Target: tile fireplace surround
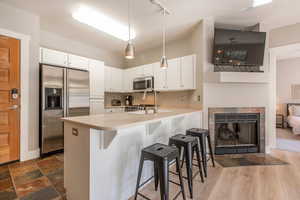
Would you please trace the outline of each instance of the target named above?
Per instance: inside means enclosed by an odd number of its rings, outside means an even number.
[[[217,108],[210,108],[208,109],[209,119],[209,129],[211,137],[213,148],[215,147],[215,114],[224,113],[259,113],[260,115],[260,123],[259,121],[260,127],[260,136],[259,140],[260,144],[259,153],[265,153],[265,146],[266,148],[265,141],[265,108],[261,107],[231,107],[233,108],[228,107],[224,108],[220,107],[215,107]]]

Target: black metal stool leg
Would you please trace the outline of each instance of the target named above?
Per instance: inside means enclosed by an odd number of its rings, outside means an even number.
[[[208,133],[207,138],[209,147],[210,155],[212,161],[213,167],[215,167],[214,154],[213,153],[211,141],[210,135]]]
[[[204,176],[207,177],[207,166],[206,151],[206,144],[205,137],[202,136],[198,139],[200,139],[200,143],[201,153],[202,160],[204,172]]]
[[[160,170],[159,171],[160,188],[161,200],[169,200],[169,164],[168,160],[163,160],[159,165]]]
[[[193,198],[193,177],[192,166],[193,168],[192,161],[192,147],[189,143],[189,145],[187,145],[185,157],[186,159],[186,166],[188,182],[189,189],[190,193],[190,197]]]
[[[186,199],[184,188],[184,185],[182,175],[182,171],[179,165],[179,159],[177,156],[176,161],[176,165],[178,169],[179,178],[180,184],[181,189],[182,193],[183,200],[187,200]]]
[[[142,173],[144,161],[144,158],[142,154],[140,160],[140,161],[138,174],[136,188],[135,192],[135,196],[134,199],[136,200],[137,198],[139,186]]]
[[[198,165],[199,170],[201,179],[202,184],[204,181],[203,173],[201,163],[200,152],[198,144],[196,147],[196,153]]]
[[[155,191],[157,191],[159,182],[159,178],[158,169],[159,171],[157,161],[154,161],[154,173],[155,187]]]
[[[182,169],[185,161],[185,150],[183,148],[183,157],[181,163],[181,167]]]

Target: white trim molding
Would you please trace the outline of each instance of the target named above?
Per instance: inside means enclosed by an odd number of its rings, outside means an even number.
[[[39,149],[31,151],[29,149],[29,118],[30,120],[29,113],[29,81],[30,53],[29,55],[30,49],[30,41],[31,39],[29,35],[22,34],[3,29],[0,29],[0,34],[6,36],[10,37],[15,38],[21,41],[21,58],[20,66],[21,88],[21,95],[20,93],[21,98],[20,119],[20,161],[24,161],[32,159],[39,157]]]
[[[269,49],[270,59],[270,79],[271,81],[269,86],[270,88],[270,95],[269,93],[270,100],[269,98],[270,104],[270,111],[272,118],[273,129],[271,130],[275,130],[270,140],[271,145],[270,148],[276,148],[277,146],[276,129],[275,124],[276,118],[275,120],[276,112],[276,103],[277,105],[276,98],[277,97],[276,90],[276,85],[277,79],[276,81],[277,67],[277,62],[281,56],[282,55],[287,55],[292,53],[300,49],[300,43],[295,43],[293,44],[287,45],[271,48]]]

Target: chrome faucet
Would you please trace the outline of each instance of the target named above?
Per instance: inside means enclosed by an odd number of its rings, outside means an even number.
[[[147,115],[149,110],[153,110],[154,113],[157,113],[158,108],[157,103],[157,93],[156,91],[152,91],[154,92],[154,107],[145,107],[145,112]],[[143,96],[143,98],[141,99],[145,100],[146,98],[146,97],[148,90],[145,90]]]

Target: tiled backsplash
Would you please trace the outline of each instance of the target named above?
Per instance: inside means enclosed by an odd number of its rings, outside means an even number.
[[[193,91],[178,91],[176,92],[158,92],[157,95],[158,105],[161,107],[165,107],[184,108],[191,107],[191,105],[193,101]],[[147,93],[146,98],[147,99],[143,100],[143,93],[132,93],[129,95],[132,95],[134,100],[133,99],[133,104],[154,104],[154,97],[153,93]],[[114,99],[119,99],[122,101],[122,105],[123,105],[125,101],[125,96],[128,94],[116,93],[105,93],[105,103],[106,107],[111,105],[111,100]]]

